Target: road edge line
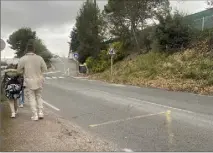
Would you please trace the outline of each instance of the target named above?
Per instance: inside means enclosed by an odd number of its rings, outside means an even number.
[[[56,107],[51,104],[50,104],[47,102],[43,100],[43,103],[55,110],[58,111],[60,111],[60,109]]]

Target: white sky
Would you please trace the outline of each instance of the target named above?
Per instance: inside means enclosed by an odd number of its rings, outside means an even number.
[[[31,2],[27,1],[1,1],[1,39],[7,40],[9,35],[14,31],[21,27],[26,26],[30,27],[37,32],[37,36],[43,40],[47,47],[52,53],[57,54],[61,56],[67,56],[68,54],[69,47],[67,42],[70,41],[69,36],[75,21],[75,18],[83,1],[80,0],[76,1],[35,1]],[[183,2],[171,1],[172,8],[177,9],[185,13],[190,14],[198,12],[206,9],[206,4],[204,0],[202,1],[195,0],[197,1],[187,1]],[[1,58],[14,58],[14,51],[10,49],[8,44],[3,52],[2,50]],[[106,0],[98,0],[98,6],[102,9],[107,2]]]

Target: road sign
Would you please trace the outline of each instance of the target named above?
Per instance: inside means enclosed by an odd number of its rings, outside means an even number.
[[[111,55],[115,55],[115,50],[112,48],[110,48],[108,54]]]
[[[113,55],[115,55],[115,51],[114,48],[110,48],[108,54],[111,55],[111,79],[113,82]]]
[[[73,54],[75,59],[78,59],[79,56],[78,53],[75,53]]]
[[[1,51],[5,49],[6,45],[5,41],[2,39],[1,40]]]

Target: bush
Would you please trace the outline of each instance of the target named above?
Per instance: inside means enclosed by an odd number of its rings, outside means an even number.
[[[140,49],[144,50],[146,52],[150,51],[151,47],[152,40],[151,40],[150,36],[152,32],[153,28],[154,27],[147,27],[146,29],[139,31],[138,36],[139,34],[139,38],[138,38],[140,46]]]
[[[109,57],[107,55],[107,51],[103,50],[104,51],[101,51],[96,59],[93,57],[91,57],[87,58],[86,62],[88,69],[89,67],[90,72],[95,73],[103,72],[105,69],[109,67],[110,63]]]
[[[194,31],[194,29],[189,26],[189,21],[186,21],[185,17],[184,19],[184,15],[182,15],[178,12],[175,12],[174,15],[170,14],[170,13],[166,15],[166,17],[160,16],[162,15],[157,15],[158,21],[159,19],[159,24],[155,26],[155,27],[152,34],[152,38],[153,42],[152,46],[152,50],[159,48],[159,44],[160,46],[160,50],[163,51],[174,51],[178,50],[183,47],[185,47],[188,45],[192,38]]]
[[[110,48],[108,48],[108,50],[102,50],[98,55],[96,58],[92,57],[87,58],[86,63],[88,67],[90,70],[90,72],[95,73],[103,72],[105,70],[110,66],[110,55],[108,55],[108,53]],[[123,50],[123,44],[119,42],[114,42],[113,44],[112,42],[111,48],[112,46],[115,50],[116,54],[114,57],[114,62],[116,62],[122,60],[125,56],[125,52]]]
[[[119,42],[114,42],[114,44],[113,42],[111,46],[115,49],[115,54],[116,52],[114,59],[115,62],[122,60],[126,55],[124,50],[123,47],[123,43]],[[108,50],[109,52],[110,47]]]

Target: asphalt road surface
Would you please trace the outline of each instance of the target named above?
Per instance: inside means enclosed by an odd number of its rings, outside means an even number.
[[[119,150],[125,149],[131,151],[213,151],[213,97],[209,96],[200,96],[188,93],[170,92],[158,89],[148,88],[143,88],[121,85],[109,84],[98,81],[86,80],[63,76],[63,72],[56,72],[58,73],[47,74],[48,79],[46,79],[45,87],[43,93],[43,98],[46,102],[55,112],[77,124],[86,130],[117,145]]]
[[[52,61],[52,65],[55,70],[55,71],[59,71],[64,74],[66,73],[66,75],[71,76],[76,76],[77,72],[77,66],[75,61],[74,60],[66,59],[68,58],[59,57],[57,58],[53,58]],[[69,70],[69,74],[67,73]]]

